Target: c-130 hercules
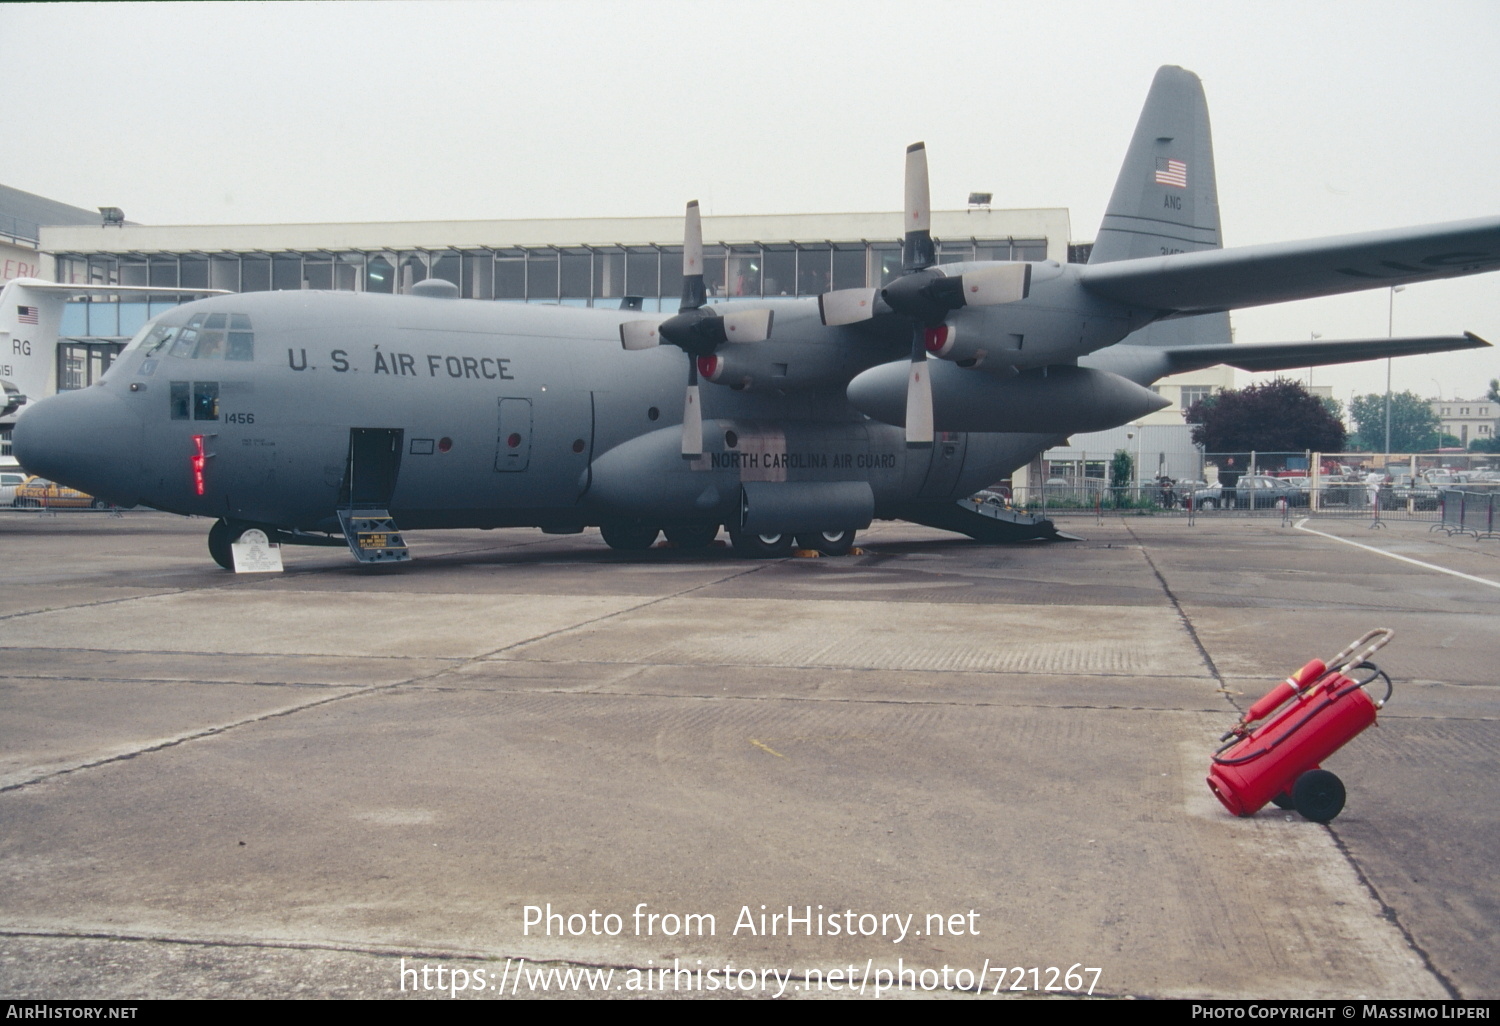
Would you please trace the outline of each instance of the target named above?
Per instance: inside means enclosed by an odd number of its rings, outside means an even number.
[[[231,568],[231,542],[253,526],[284,542],[345,545],[366,562],[406,558],[399,529],[532,526],[563,534],[597,525],[612,548],[647,549],[662,531],[679,546],[707,546],[726,525],[737,554],[785,556],[794,540],[839,555],[874,518],[901,518],[993,540],[1038,533],[1023,520],[997,521],[957,502],[1073,434],[1122,425],[1168,404],[1147,387],[1161,376],[1223,363],[1247,370],[1272,370],[1489,345],[1475,335],[1229,345],[1228,309],[1485,272],[1500,267],[1500,217],[1230,250],[1222,248],[1208,115],[1199,78],[1180,67],[1161,67],[1152,85],[1088,264],[993,262],[935,265],[923,144],[908,149],[902,274],[882,288],[835,291],[816,298],[706,302],[696,204],[688,206],[683,305],[676,316],[461,300],[447,282],[421,282],[406,296],[298,291],[224,295],[189,302],[153,320],[134,338],[98,385],[36,402],[16,422],[13,451],[26,469],[121,504],[217,518],[208,542],[215,560]]]

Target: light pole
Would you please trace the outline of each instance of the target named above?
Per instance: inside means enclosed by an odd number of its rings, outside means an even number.
[[[1385,400],[1385,441],[1384,448],[1386,465],[1388,465],[1391,451],[1391,379],[1392,357],[1388,356],[1387,365],[1387,384]],[[1395,286],[1390,289],[1388,305],[1388,339],[1393,338],[1393,313],[1394,295],[1400,291],[1404,291],[1405,286]]]

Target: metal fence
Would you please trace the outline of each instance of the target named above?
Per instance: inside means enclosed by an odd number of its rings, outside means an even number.
[[[1105,512],[1185,516],[1246,517],[1307,516],[1442,523],[1451,503],[1444,502],[1443,491],[1458,487],[1471,498],[1458,500],[1465,508],[1464,531],[1483,533],[1489,525],[1474,526],[1476,497],[1500,490],[1500,455],[1439,452],[1414,454],[1286,452],[1198,453],[1194,465],[1165,482],[1132,468],[1132,483],[1125,487],[1110,487],[1108,459],[1045,461],[1028,489],[1018,492],[1028,510],[1052,516],[1097,516]]]
[[[1099,485],[1050,485],[1034,491],[1026,505],[1027,511],[1053,517],[1123,515],[1228,518],[1281,518],[1304,517],[1411,521],[1441,525],[1452,506],[1437,489],[1399,489],[1387,484],[1373,489],[1361,483],[1335,482],[1316,489],[1224,488],[1205,496],[1206,489],[1176,490],[1150,486],[1111,488]],[[1476,511],[1476,502],[1489,502],[1490,493],[1468,493],[1465,531],[1475,531],[1475,518],[1490,514]]]
[[[1441,492],[1439,520],[1430,530],[1442,530],[1451,536],[1455,534],[1470,534],[1477,538],[1495,538],[1500,536],[1496,529],[1496,506],[1500,504],[1500,495],[1492,491],[1476,491],[1460,489],[1445,489]]]

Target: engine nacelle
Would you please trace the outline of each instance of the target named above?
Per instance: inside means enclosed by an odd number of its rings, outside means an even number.
[[[926,361],[932,385],[934,426],[939,431],[976,432],[1026,432],[1067,434],[1103,430],[1129,422],[1170,405],[1170,401],[1140,385],[1107,371],[1066,365],[1038,368],[1003,377],[937,360]],[[847,392],[850,402],[864,414],[891,425],[904,425],[909,361],[897,361],[867,370],[850,381]]]
[[[738,390],[757,392],[800,392],[840,388],[853,370],[849,364],[849,355],[837,345],[802,342],[780,343],[772,341],[724,346],[712,355],[697,358],[698,373],[705,380]]]

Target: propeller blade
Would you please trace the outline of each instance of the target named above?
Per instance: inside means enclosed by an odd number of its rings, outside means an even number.
[[[925,144],[918,141],[907,148],[905,179],[905,231],[902,261],[904,271],[909,272],[926,269],[936,263],[935,247],[931,237],[929,186]]]
[[[1028,263],[1008,263],[964,272],[960,277],[962,301],[965,306],[982,306],[997,305],[1025,299],[1029,293],[1032,266]]]
[[[766,309],[729,312],[723,315],[722,319],[725,338],[728,342],[737,343],[764,341],[770,337],[774,311]]]
[[[683,415],[681,454],[684,459],[696,459],[702,456],[703,429],[696,361],[695,357],[689,356],[689,382],[686,390]]]
[[[623,349],[627,351],[637,351],[656,347],[660,342],[659,323],[654,321],[632,321],[619,324],[620,335]]]
[[[707,298],[704,274],[702,233],[698,200],[687,203],[685,218],[683,264],[683,292],[680,311],[696,310],[706,305]]]
[[[908,380],[907,401],[905,419],[905,439],[909,447],[932,446],[934,438],[932,393],[926,358],[925,332],[919,328],[914,333],[912,355]]]
[[[825,293],[819,296],[819,307],[822,323],[826,326],[837,326],[855,323],[871,319],[876,311],[877,289],[848,289]]]

